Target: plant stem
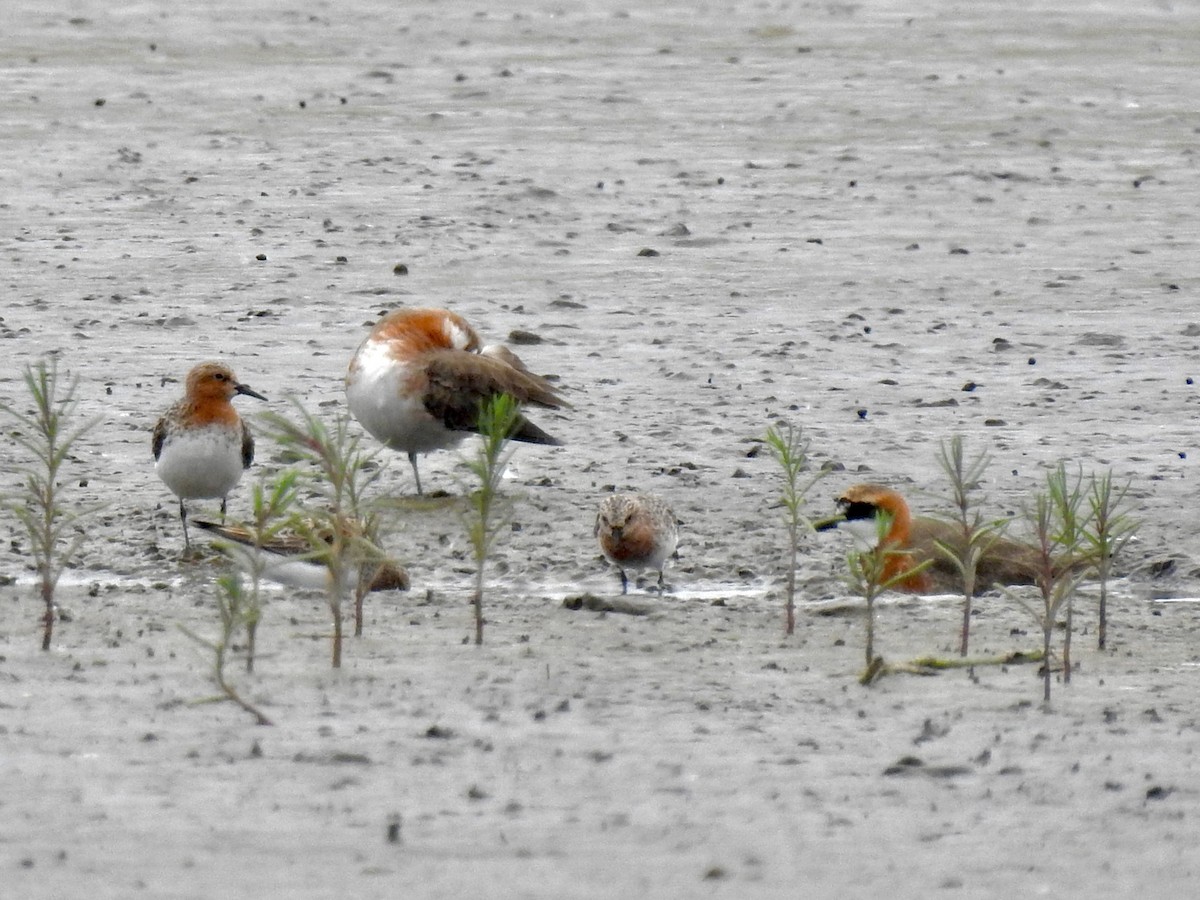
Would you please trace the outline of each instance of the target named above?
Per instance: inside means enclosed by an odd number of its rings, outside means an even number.
[[[798,549],[802,525],[812,529],[812,522],[801,513],[807,493],[826,472],[820,470],[805,484],[800,484],[800,475],[809,468],[809,441],[803,437],[802,431],[788,424],[784,427],[772,426],[767,430],[764,441],[783,472],[784,480],[782,495],[788,538],[788,565],[786,582],[785,633],[790,636],[794,633],[796,621],[795,595],[796,585],[796,570],[799,556]]]
[[[1119,488],[1114,487],[1111,468],[1101,477],[1092,476],[1088,498],[1092,516],[1092,526],[1085,536],[1091,551],[1099,585],[1099,598],[1098,647],[1102,650],[1107,647],[1108,601],[1107,585],[1112,569],[1112,564],[1115,557],[1136,532],[1139,524],[1126,515],[1122,508],[1129,488],[1129,482]]]
[[[332,668],[337,669],[341,667],[343,635],[342,619],[340,613],[340,605],[334,610],[333,623],[334,632],[332,656]]]
[[[482,441],[476,457],[468,462],[468,467],[478,480],[478,487],[471,496],[472,509],[466,517],[466,529],[474,551],[476,570],[472,603],[474,615],[474,641],[477,646],[483,643],[484,620],[483,609],[486,564],[488,555],[498,533],[500,522],[495,518],[500,495],[500,482],[510,454],[508,447],[511,436],[519,421],[519,408],[517,402],[508,395],[500,394],[481,404],[478,420],[478,428]]]
[[[974,495],[979,491],[983,476],[990,462],[990,455],[984,450],[969,460],[965,457],[964,442],[961,435],[956,435],[947,443],[943,441],[939,448],[938,462],[951,484],[954,512],[947,518],[956,525],[959,533],[957,543],[953,545],[937,542],[939,552],[955,565],[963,582],[963,616],[959,642],[960,656],[966,657],[969,651],[970,626],[974,595],[978,580],[979,563],[989,546],[998,539],[1005,524],[1004,520],[985,521],[975,507]]]
[[[256,619],[247,622],[246,628],[247,638],[247,649],[246,672],[251,675],[254,671],[256,651],[256,634],[258,622]]]
[[[355,636],[361,636],[363,629],[362,605],[365,591],[363,573],[385,556],[378,545],[376,520],[363,496],[366,487],[378,478],[380,470],[369,468],[370,455],[360,451],[358,437],[351,434],[346,415],[337,416],[331,428],[293,399],[302,421],[298,425],[283,416],[271,413],[261,416],[275,440],[312,467],[312,483],[322,495],[323,506],[306,516],[294,515],[288,521],[288,526],[304,537],[310,548],[309,558],[325,565],[329,573],[327,603],[333,624],[332,668],[340,668],[343,644],[343,602],[352,582],[354,587]]]
[[[78,377],[61,382],[56,359],[43,360],[24,368],[24,381],[34,408],[30,413],[7,404],[0,404],[0,411],[13,421],[13,438],[33,459],[24,469],[24,492],[20,497],[0,499],[17,517],[30,541],[30,550],[38,573],[43,611],[42,649],[47,652],[51,646],[56,616],[55,591],[62,572],[76,553],[86,533],[80,530],[72,540],[66,540],[67,530],[91,511],[66,509],[61,500],[62,470],[74,445],[99,419],[92,419],[70,432],[67,426],[78,405],[77,397]]]
[[[798,562],[798,527],[794,521],[789,521],[788,528],[790,553],[786,585],[787,598],[785,620],[785,631],[786,635],[793,635],[795,628],[795,595],[796,569]]]

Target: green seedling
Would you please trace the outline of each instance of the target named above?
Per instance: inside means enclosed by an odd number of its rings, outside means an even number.
[[[226,664],[233,645],[235,635],[241,630],[247,628],[250,621],[256,614],[255,607],[244,590],[240,573],[234,571],[219,577],[217,581],[216,601],[220,622],[220,631],[215,639],[206,638],[185,627],[179,626],[188,637],[211,651],[213,656],[212,677],[221,693],[215,700],[227,700],[235,703],[254,717],[258,725],[272,725],[270,719],[256,706],[242,697],[236,686],[229,678]]]
[[[963,587],[963,613],[960,636],[960,656],[966,657],[968,653],[973,598],[977,588],[978,567],[983,556],[1002,535],[1007,524],[1007,519],[985,519],[976,505],[983,476],[990,462],[990,456],[985,450],[968,460],[965,455],[963,438],[958,434],[948,442],[940,442],[938,461],[951,484],[953,512],[945,518],[954,529],[955,536],[952,542],[936,540],[935,544],[939,552],[955,566],[961,576]]]
[[[803,437],[802,431],[789,423],[783,426],[773,425],[766,431],[765,442],[784,475],[781,500],[784,510],[784,519],[788,536],[788,562],[786,588],[785,633],[790,636],[795,630],[795,599],[796,575],[801,534],[813,531],[813,522],[802,513],[808,492],[825,474],[825,470],[819,470],[805,481],[802,477],[809,469],[809,440]]]
[[[1070,639],[1073,626],[1072,608],[1075,595],[1088,570],[1081,560],[1081,549],[1085,546],[1088,518],[1082,511],[1083,494],[1081,474],[1072,479],[1067,475],[1065,464],[1060,463],[1046,478],[1046,488],[1035,495],[1033,506],[1025,512],[1034,532],[1033,545],[1036,551],[1035,576],[1041,604],[1035,606],[1012,594],[1040,625],[1043,638],[1043,703],[1048,707],[1051,697],[1051,657],[1053,632],[1060,615],[1065,619],[1065,629],[1062,658],[1064,683],[1069,683],[1071,668]]]
[[[372,570],[386,557],[379,545],[379,520],[373,504],[364,497],[367,489],[377,480],[382,470],[372,465],[372,455],[360,449],[361,437],[351,431],[348,416],[341,414],[330,427],[293,398],[299,423],[272,411],[259,416],[271,436],[295,462],[303,464],[302,475],[315,500],[312,508],[290,516],[283,524],[304,538],[310,548],[306,557],[328,568],[327,600],[333,623],[332,668],[341,667],[343,639],[343,609],[346,592],[354,590],[355,635],[362,634],[362,603],[369,587],[363,571]]]
[[[475,582],[472,602],[475,622],[475,645],[482,645],[484,628],[483,608],[485,584],[485,568],[490,551],[508,514],[500,493],[500,482],[512,452],[509,445],[512,435],[520,420],[518,403],[509,395],[499,394],[481,404],[478,427],[481,438],[476,455],[467,461],[468,469],[476,478],[477,488],[469,494],[470,506],[466,514],[466,530],[474,553],[476,568]]]
[[[245,544],[233,541],[220,542],[221,549],[249,576],[249,589],[243,593],[245,601],[242,616],[247,633],[246,672],[254,672],[257,630],[263,615],[263,598],[262,583],[268,567],[267,559],[263,549],[279,539],[280,535],[287,530],[292,509],[296,501],[298,472],[289,469],[284,471],[268,489],[261,480],[254,484],[252,491],[252,518],[243,526],[249,542]]]
[[[22,470],[21,490],[3,501],[19,521],[29,540],[44,607],[41,649],[48,651],[51,646],[56,613],[55,592],[63,571],[70,565],[86,538],[81,521],[96,508],[79,509],[68,506],[63,495],[66,482],[65,471],[75,445],[84,434],[98,423],[98,417],[72,427],[78,406],[78,376],[67,379],[60,375],[55,359],[26,366],[23,375],[33,409],[20,409],[10,404],[0,405],[11,424],[11,436],[31,457]]]
[[[875,602],[881,594],[918,574],[930,565],[931,559],[913,566],[911,557],[903,551],[888,548],[886,539],[891,527],[892,517],[881,510],[875,516],[876,538],[875,546],[869,549],[853,550],[847,556],[848,568],[847,583],[851,590],[864,598],[866,605],[866,623],[865,670],[859,681],[864,684],[870,684],[884,666],[883,658],[875,654]]]
[[[1093,558],[1099,589],[1098,648],[1104,650],[1107,643],[1107,588],[1114,561],[1135,534],[1140,524],[1129,516],[1124,509],[1130,482],[1118,487],[1114,485],[1112,471],[1108,470],[1103,476],[1091,478],[1088,499],[1091,515],[1089,528],[1084,532],[1088,549]]]

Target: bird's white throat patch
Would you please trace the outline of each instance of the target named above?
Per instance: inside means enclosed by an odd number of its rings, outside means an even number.
[[[879,537],[876,519],[872,518],[866,519],[845,521],[838,525],[838,530],[846,532],[852,535],[854,542],[858,548],[863,549],[873,548],[878,542]]]

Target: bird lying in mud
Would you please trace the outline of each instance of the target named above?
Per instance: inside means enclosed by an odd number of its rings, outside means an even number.
[[[308,536],[293,532],[287,532],[273,537],[261,547],[263,558],[263,576],[279,583],[305,589],[327,590],[332,583],[332,572],[326,564],[312,557],[313,546]],[[371,559],[362,561],[357,572],[348,573],[343,579],[349,589],[357,588],[362,591],[409,590],[410,577],[404,568],[387,559]],[[243,569],[252,564],[251,556],[256,550],[254,532],[239,526],[227,525],[204,519],[193,519],[193,524],[216,535],[229,544],[224,549]],[[347,528],[346,538],[351,541],[361,536],[361,529]],[[331,543],[332,536],[325,533],[324,539]]]
[[[903,497],[896,491],[879,484],[861,483],[850,487],[836,500],[841,512],[814,525],[817,531],[831,530],[843,522],[872,521],[882,512],[891,518],[889,528],[880,546],[891,553],[885,564],[883,575],[885,581],[913,570],[929,560],[927,567],[901,579],[894,587],[898,590],[922,594],[963,591],[963,581],[958,568],[935,543],[939,541],[956,550],[962,546],[961,528],[953,522],[927,517],[914,517]],[[996,585],[1035,584],[1040,554],[1035,546],[1000,537],[987,544],[977,564],[976,592],[986,591]]]

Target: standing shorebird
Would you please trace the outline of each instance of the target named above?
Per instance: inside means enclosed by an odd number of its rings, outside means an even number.
[[[602,502],[596,519],[595,532],[602,553],[619,571],[623,595],[628,591],[627,570],[638,571],[649,569],[657,570],[659,574],[657,583],[660,595],[664,589],[664,568],[667,560],[675,551],[678,540],[678,522],[674,513],[666,502],[656,495],[639,493],[619,493],[608,497]]]
[[[221,363],[208,362],[197,365],[188,373],[184,397],[169,408],[153,429],[152,446],[158,476],[178,498],[186,550],[190,549],[186,501],[193,499],[220,499],[222,517],[225,513],[227,496],[253,461],[254,441],[249,429],[230,402],[235,395],[242,394],[262,400],[266,398],[238,380],[230,368]]]
[[[566,404],[546,380],[529,372],[514,353],[502,347],[483,347],[478,335],[461,316],[443,309],[404,309],[391,312],[376,324],[351,359],[346,378],[346,396],[351,413],[370,434],[392,449],[406,453],[412,466],[418,494],[422,493],[417,460],[418,454],[457,446],[468,433],[477,432],[481,404],[500,394],[508,394],[520,404],[559,408]],[[521,416],[511,437],[524,442],[554,445],[561,443]]]
[[[922,594],[964,590],[961,573],[935,542],[940,542],[957,549],[962,543],[961,531],[954,523],[940,519],[913,516],[905,499],[896,491],[879,484],[863,483],[850,486],[837,500],[840,511],[837,515],[816,524],[817,531],[835,528],[842,522],[871,521],[881,512],[890,517],[890,527],[878,548],[890,552],[884,566],[883,581],[908,572],[929,560],[928,567],[901,579],[896,585],[897,590]],[[1031,545],[998,537],[986,543],[977,565],[977,591],[987,590],[996,585],[1033,584],[1036,578],[1038,551]]]

